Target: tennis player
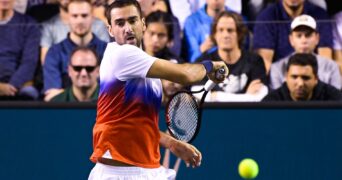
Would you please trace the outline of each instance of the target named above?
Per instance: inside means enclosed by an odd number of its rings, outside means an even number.
[[[151,179],[155,180],[174,179],[175,173],[160,165],[160,146],[167,148],[174,154],[184,160],[187,166],[195,167],[200,166],[202,157],[200,151],[192,145],[175,139],[159,130],[158,125],[158,113],[160,109],[162,94],[161,78],[186,85],[201,81],[206,75],[216,83],[223,81],[215,78],[215,72],[222,67],[227,68],[223,62],[216,62],[206,61],[201,64],[177,64],[153,57],[141,50],[141,42],[145,26],[139,3],[135,0],[115,0],[108,8],[106,14],[109,23],[108,30],[110,34],[117,41],[108,44],[103,57],[100,68],[100,89],[97,107],[97,117],[93,132],[93,153],[90,158],[92,162],[96,163],[89,176],[89,180],[140,179]]]

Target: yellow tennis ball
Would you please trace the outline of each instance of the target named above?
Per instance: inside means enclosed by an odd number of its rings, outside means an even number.
[[[248,158],[244,159],[239,163],[239,165],[238,170],[241,177],[245,179],[253,179],[257,176],[259,172],[259,168],[257,163],[252,159]]]

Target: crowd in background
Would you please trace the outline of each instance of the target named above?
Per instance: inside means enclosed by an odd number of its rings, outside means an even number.
[[[206,101],[219,102],[261,101],[342,100],[342,9],[338,3],[333,4],[332,0],[138,0],[142,8],[146,26],[141,47],[148,55],[178,63],[197,63],[205,60],[224,61],[230,69],[230,74],[224,82],[216,86],[207,97]],[[0,0],[0,100],[25,100],[63,102],[79,102],[96,101],[99,88],[99,67],[108,42],[115,41],[107,31],[106,7],[113,1],[94,0]],[[167,102],[170,96],[181,89],[197,89],[203,86],[205,80],[194,87],[186,87],[163,79],[163,102]]]

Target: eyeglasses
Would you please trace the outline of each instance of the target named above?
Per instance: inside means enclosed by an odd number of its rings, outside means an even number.
[[[88,72],[86,73],[90,73],[94,71],[96,67],[97,66],[75,66],[71,65],[71,66],[73,69],[73,70],[77,72],[81,72],[83,68],[84,69]]]

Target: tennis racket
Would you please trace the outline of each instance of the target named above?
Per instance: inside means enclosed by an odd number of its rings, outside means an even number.
[[[205,85],[201,90],[195,91],[189,92],[191,91],[180,91],[173,95],[168,103],[166,107],[165,115],[166,123],[169,133],[174,137],[179,140],[190,143],[194,140],[198,133],[201,125],[202,106],[207,94],[216,84],[212,81],[208,80]],[[222,79],[225,73],[225,68],[220,68],[216,73],[216,79]],[[193,94],[202,92],[204,91],[203,95],[199,101],[193,96]]]

